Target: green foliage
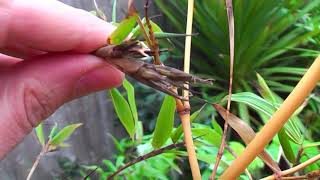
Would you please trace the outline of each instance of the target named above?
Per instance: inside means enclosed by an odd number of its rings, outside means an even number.
[[[319,51],[307,49],[313,47],[320,33],[319,25],[320,19],[319,13],[308,22],[306,15],[315,12],[320,5],[320,1],[307,1],[307,3],[294,2],[290,0],[267,0],[255,1],[246,0],[234,2],[236,40],[235,45],[235,59],[234,92],[232,99],[237,104],[239,116],[247,122],[254,122],[258,130],[273,114],[283,101],[279,93],[291,91],[293,87],[305,72],[308,63],[307,59],[312,59]],[[112,138],[118,151],[112,159],[102,161],[102,165],[85,166],[89,169],[94,169],[98,167],[97,172],[102,180],[104,179],[126,163],[137,157],[159,148],[169,145],[171,139],[174,144],[182,140],[182,127],[178,124],[174,129],[175,102],[172,97],[161,94],[155,94],[153,90],[150,96],[143,95],[140,99],[135,100],[135,91],[148,91],[147,87],[139,86],[133,87],[126,79],[121,89],[111,89],[110,94],[118,117],[132,139],[135,134],[138,141],[131,141],[124,139],[120,141],[113,137]],[[224,1],[220,0],[204,0],[195,2],[194,25],[195,32],[199,32],[199,35],[193,38],[193,68],[203,76],[208,76],[217,80],[213,87],[199,87],[205,99],[216,102],[224,98],[229,78],[229,48],[227,20]],[[191,116],[192,132],[197,150],[196,154],[201,166],[204,180],[210,175],[217,151],[221,143],[222,129],[217,121],[218,117],[214,111],[192,106],[195,111]],[[305,142],[312,139],[305,134],[306,128],[302,122],[302,117],[306,110],[302,105],[285,126],[266,148],[267,151],[275,161],[279,163],[282,152],[291,164],[295,162],[299,148],[304,146],[306,154],[302,155],[301,162],[315,155],[308,151],[315,148],[320,143]],[[183,149],[173,149],[158,156],[140,162],[120,173],[115,179],[173,179],[168,177],[168,172],[180,174],[183,170],[176,163],[187,156],[187,152]],[[185,22],[180,19],[186,16],[187,0],[170,1],[154,0],[173,25],[182,33],[185,29]],[[111,35],[110,42],[114,44],[118,44],[125,40],[130,33],[132,39],[144,40],[144,36],[139,26],[135,22],[137,15],[128,17],[119,23],[115,32]],[[173,42],[182,55],[183,45],[182,41],[172,39],[168,41],[168,37],[178,37],[182,34],[164,32],[158,25],[150,21],[157,39],[165,38],[164,47],[169,47],[169,43]],[[250,172],[254,172],[254,177],[262,177],[267,174],[263,171],[258,171],[265,167],[262,161],[258,158],[252,162],[248,168]],[[231,136],[227,144],[236,154],[240,154],[244,149],[244,145],[240,143],[238,137]],[[235,158],[230,152],[225,151],[218,171],[218,175],[222,173]],[[310,97],[310,102],[308,107],[314,111],[319,119],[320,105],[320,99],[315,95]],[[112,21],[116,22],[115,9],[116,0],[114,0]],[[150,31],[142,18],[142,22],[146,31]],[[315,169],[318,165],[311,166],[307,171]],[[139,115],[146,123],[139,122],[138,109]],[[240,179],[249,179],[243,173]],[[158,106],[163,99],[163,102],[159,112]],[[147,110],[154,115],[150,119]],[[309,24],[311,27],[305,27],[301,24]],[[258,81],[253,77],[257,73]],[[256,88],[261,96],[256,95]],[[149,130],[144,134],[145,127]],[[216,97],[211,98],[214,92]],[[125,96],[119,92],[124,92]],[[252,82],[256,83],[253,87]]]
[[[132,139],[134,138],[135,130],[135,122],[134,117],[132,113],[133,112],[130,108],[130,106],[127,101],[121,94],[117,89],[112,89],[108,91],[112,99],[113,104],[116,112],[122,124],[125,128],[128,133]]]
[[[109,42],[112,44],[118,45],[121,44],[133,29],[135,27],[137,18],[138,18],[136,14],[135,15],[129,16],[118,24],[117,29],[114,31],[112,33],[109,37]]]
[[[172,97],[167,95],[165,97],[158,116],[152,142],[152,146],[155,148],[160,148],[167,140],[170,136],[171,132],[173,128],[174,119],[176,106],[175,99]]]
[[[296,72],[305,71],[305,67],[308,63],[294,50],[292,48],[303,45],[309,39],[320,35],[320,29],[318,25],[311,29],[296,25],[307,15],[320,8],[320,1],[308,1],[301,3],[291,4],[286,1],[274,0],[263,0],[257,1],[246,0],[242,1],[234,1],[235,31],[235,50],[234,83],[235,91],[241,90],[250,91],[248,83],[253,80],[255,72],[261,73],[274,91],[289,92],[302,75]],[[226,87],[229,79],[229,45],[227,23],[227,19],[224,0],[202,0],[200,1],[195,1],[194,24],[193,23],[194,31],[200,34],[193,38],[193,61],[191,61],[194,69],[201,74],[205,74],[217,79],[216,85],[214,89],[219,92]],[[186,19],[187,0],[175,1],[171,1],[155,0],[156,3],[169,20],[170,24],[176,28],[179,32],[184,32],[186,22],[180,19]],[[319,24],[320,20],[320,12],[312,17],[314,24]],[[174,41],[182,53],[183,51],[183,43],[179,41]],[[308,60],[314,60],[309,55]],[[318,53],[314,52],[313,57]],[[282,85],[285,81],[287,85]],[[287,69],[283,72],[281,69]]]
[[[50,145],[54,146],[58,146],[64,142],[67,138],[72,135],[75,130],[83,124],[79,123],[77,124],[73,124],[66,126],[61,130],[54,136],[52,138],[50,141]]]
[[[138,163],[128,168],[117,175],[114,179],[122,179],[124,178],[132,180],[137,179],[159,179],[166,180],[171,179],[166,175],[173,170],[177,173],[181,173],[181,171],[175,162],[177,156],[173,153],[168,152],[151,158]],[[95,169],[97,167],[96,173],[99,175],[99,179],[105,179],[119,168],[132,159],[147,153],[152,150],[151,141],[151,136],[145,136],[143,142],[138,145],[133,143],[127,139],[123,139],[119,141],[114,138],[113,139],[117,146],[122,148],[117,148],[118,152],[112,156],[115,158],[112,160],[108,160],[106,159],[102,160],[102,164],[99,166],[94,165],[88,166],[83,166],[87,171]]]
[[[46,145],[45,144],[45,139],[43,129],[43,124],[41,123],[35,128],[36,136],[37,136],[39,141],[42,146]]]

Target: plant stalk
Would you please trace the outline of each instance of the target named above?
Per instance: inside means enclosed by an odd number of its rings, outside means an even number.
[[[313,163],[314,163],[320,159],[320,154],[318,155],[317,155],[300,164],[296,166],[291,168],[284,171],[281,171],[280,174],[282,176],[284,176],[295,173],[295,172],[299,171],[312,164]],[[266,177],[261,180],[273,180],[275,179],[274,175],[272,175],[267,177]]]
[[[192,137],[191,127],[190,120],[190,105],[188,100],[189,98],[189,93],[187,90],[183,90],[183,95],[187,100],[182,104],[181,100],[176,99],[177,105],[177,109],[179,113],[184,133],[185,140],[187,152],[188,154],[189,162],[192,174],[194,180],[199,180],[201,179],[201,175],[200,170],[197,159],[194,145]],[[184,63],[184,72],[189,73],[190,71],[190,66],[191,46],[192,36],[186,36],[185,41]],[[186,34],[192,34],[193,15],[194,5],[194,0],[188,0],[187,22],[186,29]],[[188,89],[188,84],[184,86]]]
[[[226,140],[228,131],[228,123],[231,105],[232,86],[233,82],[234,52],[234,18],[233,11],[232,0],[225,0],[227,13],[228,20],[229,36],[229,42],[230,60],[229,79],[229,87],[228,92],[227,109],[226,120],[224,123],[224,129],[221,142],[218,153],[217,154],[216,159],[212,173],[210,177],[211,180],[214,180],[219,166],[219,164],[223,155],[224,149],[226,144]]]
[[[38,155],[28,175],[26,179],[26,180],[30,180],[37,167],[39,164],[42,157],[43,156],[48,152],[50,145],[50,141],[48,141],[43,147],[41,151]]]
[[[304,101],[305,99],[312,91],[316,86],[317,83],[320,79],[320,54],[296,86],[283,103],[280,107],[274,114],[268,122],[248,145],[241,155],[230,165],[220,178],[223,180],[236,179],[244,170],[264,148],[272,139],[284,125],[290,117],[296,110]]]

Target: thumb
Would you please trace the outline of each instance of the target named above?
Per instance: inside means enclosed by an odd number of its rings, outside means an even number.
[[[0,114],[5,115],[0,120],[0,160],[3,152],[7,152],[15,146],[26,135],[44,119],[56,110],[60,105],[77,97],[85,95],[92,92],[121,85],[124,75],[111,65],[92,55],[77,54],[71,53],[60,53],[58,54],[49,54],[42,56],[35,57],[17,64],[13,67],[4,71],[0,72]]]

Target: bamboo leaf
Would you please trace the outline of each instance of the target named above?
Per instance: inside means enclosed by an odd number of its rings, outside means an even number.
[[[298,129],[297,125],[296,125],[292,123],[300,121],[294,116],[293,116],[291,121],[287,123],[286,127],[290,130],[287,130],[286,132],[286,128],[283,128],[279,131],[278,136],[281,145],[283,150],[286,157],[291,163],[295,163],[295,156],[292,148],[289,141],[290,138],[289,135],[291,136],[291,139],[297,139],[294,134],[290,132],[294,131],[296,132],[296,134],[300,134],[300,138],[302,136],[299,130]],[[281,98],[277,96],[274,92],[272,92],[263,78],[263,77],[258,74],[257,73],[258,82],[260,89],[259,91],[262,96],[273,103],[273,106],[278,107],[278,104],[280,104],[283,102]]]
[[[135,99],[135,93],[134,88],[131,83],[127,80],[125,79],[123,82],[123,87],[126,89],[128,98],[128,103],[129,103],[132,114],[135,121],[136,123],[138,120],[138,116],[136,104]]]
[[[56,122],[55,124],[52,128],[49,135],[49,139],[52,140],[52,139],[58,132],[58,126]]]
[[[216,147],[219,147],[221,143],[221,135],[213,129],[207,126],[208,127],[192,128],[192,133],[195,137],[199,137],[205,141],[206,141],[206,143],[213,145]]]
[[[173,128],[174,118],[176,105],[175,100],[173,97],[169,96],[165,96],[164,100],[161,107],[160,111],[157,118],[156,125],[154,132],[154,134],[152,140],[152,146],[155,148],[160,148],[167,140],[170,136],[171,132]]]
[[[133,29],[135,27],[137,18],[138,16],[137,14],[133,14],[133,15],[127,17],[119,23],[118,27],[112,33],[109,37],[108,39],[108,43],[111,44],[118,45],[122,43],[127,37]]]
[[[70,137],[75,130],[83,124],[81,123],[77,123],[79,124],[72,124],[65,127],[54,136],[50,142],[50,145],[55,146],[57,146],[64,142],[68,137]]]
[[[36,134],[39,141],[42,146],[46,145],[45,144],[45,139],[43,131],[43,125],[41,122],[35,129]]]
[[[265,100],[257,95],[253,93],[247,92],[242,93],[233,94],[232,97],[232,101],[244,103],[246,104],[257,111],[261,112],[262,113],[270,118],[274,113],[277,109],[279,107],[276,107],[271,103]],[[298,126],[296,121],[299,121],[294,116],[290,118],[290,119],[285,125],[284,127],[287,134],[294,143],[301,144],[302,140],[302,134],[301,134]]]
[[[294,163],[295,163],[296,160],[295,155],[293,151],[293,148],[291,147],[289,139],[284,129],[282,128],[279,132],[278,134],[279,140],[283,150],[286,157],[289,161],[289,162]]]
[[[134,118],[131,111],[130,106],[126,100],[117,89],[113,88],[114,89],[109,90],[110,95],[112,99],[113,104],[117,115],[121,122],[132,139],[134,138],[135,130],[135,123]]]
[[[236,131],[243,141],[247,144],[249,144],[255,136],[255,133],[251,127],[242,120],[236,116],[231,113],[229,113],[228,124]],[[280,171],[280,169],[276,162],[270,156],[265,150],[259,154],[259,157],[269,166]],[[213,106],[219,113],[223,118],[225,121],[227,118],[227,110],[222,107],[222,106],[215,104]]]
[[[222,136],[223,132],[223,130],[214,118],[214,117],[213,115],[211,122],[211,123],[214,128],[216,132]]]

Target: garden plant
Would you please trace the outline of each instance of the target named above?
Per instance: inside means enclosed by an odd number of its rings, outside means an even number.
[[[278,179],[293,178],[308,179],[320,177],[319,133],[315,127],[319,127],[320,113],[319,83],[320,73],[319,39],[320,35],[320,1],[268,0],[205,0],[199,1],[189,0],[169,1],[159,0],[151,1],[145,0],[143,4],[136,3],[132,0],[128,0],[127,17],[117,22],[117,0],[113,0],[112,22],[117,28],[106,41],[106,45],[91,53],[102,58],[113,57],[109,62],[127,75],[121,87],[112,89],[108,91],[118,118],[129,136],[120,140],[110,135],[114,142],[117,151],[113,159],[103,159],[99,165],[81,165],[83,178],[90,179],[95,175],[102,179],[227,179]],[[156,113],[155,126],[152,133],[144,129],[148,122],[139,115],[139,106],[136,102],[138,82],[154,89],[154,93],[163,93],[161,106]],[[80,124],[73,124],[64,128],[59,132],[53,128],[46,143],[41,125],[36,130],[37,136],[43,147],[29,175],[29,179],[44,154],[55,149],[59,146],[64,147],[64,141]],[[161,10],[166,18],[177,31],[169,32],[155,23],[149,9],[150,3],[155,3]],[[183,70],[164,65],[170,63],[172,54],[184,62]],[[94,0],[96,8],[93,12],[102,19],[108,19]],[[138,12],[135,6],[143,6],[143,12]]]

